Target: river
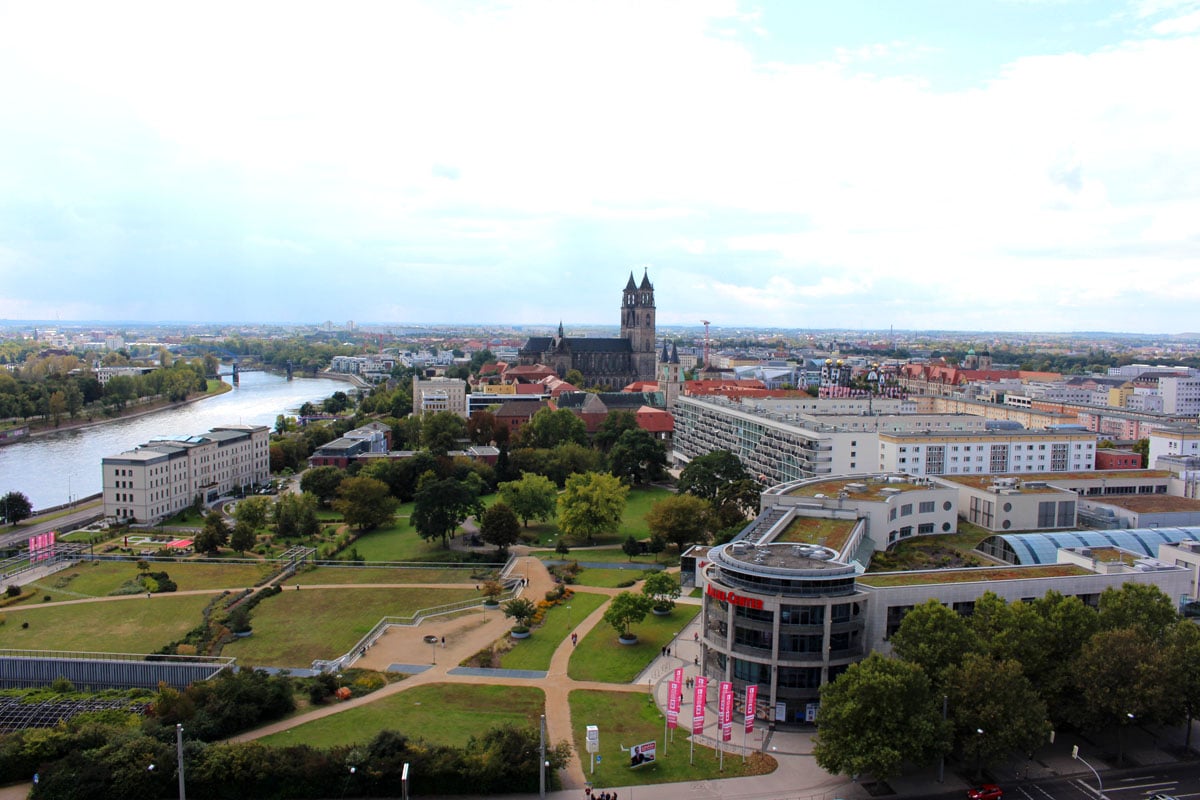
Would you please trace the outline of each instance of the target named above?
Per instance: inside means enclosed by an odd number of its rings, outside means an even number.
[[[0,447],[0,494],[10,491],[20,491],[27,495],[35,509],[43,509],[101,492],[101,457],[127,451],[158,436],[201,434],[219,425],[234,424],[274,425],[278,414],[293,414],[306,401],[318,403],[337,391],[348,391],[352,386],[346,382],[322,378],[297,378],[289,382],[284,377],[264,372],[243,372],[239,384],[231,391],[182,406],[164,409],[142,416],[111,421],[100,425],[57,432]]]

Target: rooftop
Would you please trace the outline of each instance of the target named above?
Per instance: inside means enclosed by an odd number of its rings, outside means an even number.
[[[1117,507],[1139,513],[1199,512],[1200,512],[1200,500],[1168,495],[1147,495],[1143,496],[1125,495],[1110,495],[1097,500],[1102,504]]]
[[[845,520],[804,517],[795,517],[782,532],[770,541],[774,544],[798,544],[821,545],[840,553],[849,537],[858,523],[858,520]]]
[[[848,499],[859,501],[878,501],[895,492],[886,490],[910,491],[930,488],[928,484],[892,477],[884,479],[874,478],[857,478],[853,476],[840,476],[834,479],[806,482],[787,491],[787,496],[796,497],[814,497],[819,494],[829,497],[837,498],[844,490]]]
[[[1056,483],[1068,480],[1112,480],[1120,482],[1135,478],[1142,479],[1167,478],[1171,477],[1171,472],[1164,470],[1097,470],[1093,471],[991,474],[969,475],[939,475],[940,479],[957,483],[977,489],[986,489],[1000,479],[1014,479],[1024,491],[1027,483]]]
[[[884,573],[868,573],[858,577],[858,583],[869,586],[881,587],[990,581],[1081,576],[1095,574],[1084,568],[1068,564],[1049,564],[1029,567],[982,568]]]

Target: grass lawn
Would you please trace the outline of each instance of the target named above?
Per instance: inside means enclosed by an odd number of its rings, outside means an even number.
[[[148,599],[143,595],[117,600],[65,605],[44,606],[32,605],[4,608],[5,623],[0,626],[0,648],[102,652],[151,653],[179,638],[201,622],[201,612],[213,596],[160,594]],[[28,621],[29,628],[21,627]]]
[[[223,655],[236,657],[242,666],[308,667],[314,659],[334,658],[345,653],[385,616],[405,616],[421,609],[478,597],[472,586],[461,590],[418,588],[396,589],[366,588],[290,590],[266,599],[255,608],[252,614],[253,636],[230,643],[224,648]]]
[[[618,643],[616,630],[602,621],[581,641],[570,659],[568,673],[571,679],[612,683],[627,683],[633,680],[685,626],[701,609],[697,605],[677,605],[670,615],[663,617],[648,614],[642,622],[632,625],[630,630],[640,638],[637,645],[622,645]]]
[[[981,566],[990,566],[997,563],[973,549],[991,532],[959,519],[957,532],[950,534],[941,534],[934,536],[919,536],[897,543],[885,551],[873,555],[867,572],[885,572],[907,570],[936,569]]]
[[[484,565],[475,565],[459,569],[435,567],[427,568],[355,567],[320,567],[314,570],[303,571],[288,579],[287,584],[297,583],[303,585],[338,584],[441,584],[447,583],[478,584],[483,578],[472,577]]]
[[[420,739],[440,745],[463,746],[471,736],[478,736],[489,728],[510,724],[523,727],[537,724],[544,709],[545,697],[541,689],[530,687],[448,684],[430,684],[389,696],[372,703],[313,721],[258,740],[267,746],[284,746],[304,744],[319,748],[350,744],[365,744],[381,730],[395,730],[412,739]]]
[[[461,560],[459,553],[443,548],[440,538],[430,541],[422,539],[410,524],[407,517],[399,517],[392,525],[381,527],[363,534],[340,554],[340,558],[349,559],[351,550],[356,550],[360,557],[367,561],[452,562]]]
[[[569,635],[571,629],[594,611],[608,599],[606,595],[578,592],[568,602],[554,606],[547,613],[543,625],[533,630],[532,637],[515,641],[513,648],[501,657],[500,666],[507,669],[548,670],[553,653]]]
[[[631,535],[640,540],[648,538],[650,534],[644,518],[652,505],[670,494],[669,490],[657,487],[642,487],[631,489],[627,496],[626,507],[618,531],[611,535],[595,537],[591,545],[618,545]],[[555,519],[546,522],[532,522],[528,528],[522,526],[522,534],[537,538],[533,545],[554,547],[561,534]]]
[[[720,771],[718,755],[714,750],[699,746],[695,748],[693,763],[689,764],[688,730],[682,727],[675,730],[673,743],[663,743],[664,723],[662,714],[647,693],[610,692],[578,690],[570,692],[573,743],[580,756],[586,777],[598,788],[691,781],[700,781],[771,773],[779,766],[771,756],[756,754],[743,763],[741,757],[726,753],[724,771]],[[620,749],[651,741],[658,741],[655,763],[634,769],[629,767],[629,753]],[[600,762],[591,775],[585,737],[587,725],[596,725],[600,731]],[[734,744],[741,739],[735,732]]]
[[[637,564],[652,567],[656,565],[661,566],[677,566],[679,562],[679,557],[677,553],[660,553],[657,558],[652,554],[634,556],[631,560],[620,548],[601,547],[592,549],[582,548],[572,548],[565,558],[552,550],[539,551],[533,554],[543,560],[577,560],[581,562],[598,562],[631,565]],[[671,547],[671,552],[676,549]]]
[[[92,597],[107,596],[127,581],[137,578],[139,573],[134,562],[93,562],[79,562],[72,567],[49,576],[33,584],[39,590],[34,601],[43,602],[41,598],[47,594],[55,601],[78,599],[82,596]],[[184,562],[159,563],[152,562],[150,572],[165,571],[177,585],[179,591],[211,589],[238,589],[253,586],[272,570],[272,565],[191,563]]]
[[[639,569],[609,569],[584,567],[576,577],[576,585],[606,588],[616,588],[629,581],[639,581],[643,579],[643,571]]]

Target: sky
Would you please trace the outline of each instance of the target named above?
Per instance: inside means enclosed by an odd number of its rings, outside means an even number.
[[[655,284],[659,324],[865,329],[1195,332],[1200,285],[1200,0],[679,0],[531,0],[524,2],[83,2],[0,0],[0,320],[556,324],[618,324],[622,290],[631,271]]]

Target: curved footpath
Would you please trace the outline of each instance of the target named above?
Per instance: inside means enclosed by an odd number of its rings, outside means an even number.
[[[583,798],[587,779],[583,762],[575,751],[568,694],[577,689],[639,693],[653,692],[661,708],[665,707],[666,677],[676,666],[685,666],[689,677],[699,672],[692,661],[700,651],[692,633],[699,628],[696,620],[686,626],[671,646],[672,656],[657,658],[632,684],[616,684],[573,680],[566,674],[573,647],[568,634],[556,650],[544,680],[493,675],[450,675],[460,663],[507,634],[512,624],[497,611],[479,611],[450,618],[434,618],[412,628],[391,627],[355,664],[380,671],[418,665],[422,670],[367,696],[313,710],[233,738],[239,741],[252,740],[430,683],[537,686],[544,690],[548,742],[567,741],[572,744],[572,756],[559,778],[564,789],[546,795],[555,798]],[[810,734],[774,734],[765,747],[780,763],[778,770],[768,775],[721,780],[614,787],[618,795],[628,798],[739,798],[743,800],[867,798],[862,787],[821,770],[812,758]],[[516,573],[528,578],[527,594],[537,600],[556,586],[545,565],[537,557],[521,557]],[[573,626],[581,639],[603,620],[604,605]],[[717,736],[715,709],[709,709],[705,734],[711,740]],[[578,587],[586,592],[614,596],[624,589]],[[674,747],[682,746],[689,734],[681,727]],[[423,637],[438,636],[439,643],[432,647]],[[747,742],[751,747],[763,745],[761,738]],[[536,795],[507,795],[522,800]]]

